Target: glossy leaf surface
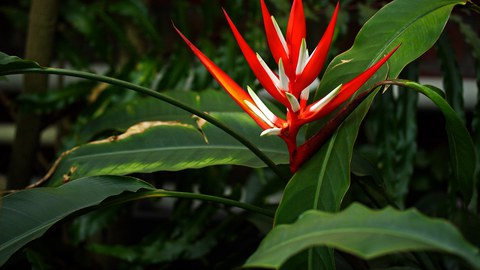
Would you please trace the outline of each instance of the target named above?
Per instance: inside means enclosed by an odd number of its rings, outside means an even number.
[[[469,262],[471,266],[476,268],[480,267],[480,254],[478,249],[466,241],[458,230],[451,224],[443,220],[430,218],[414,210],[399,211],[389,207],[382,210],[372,210],[362,205],[355,203],[343,211],[336,213],[329,213],[321,211],[311,210],[303,214],[295,223],[288,225],[282,225],[275,227],[263,241],[258,250],[246,261],[246,266],[253,267],[259,267],[278,268],[291,256],[309,247],[326,245],[360,257],[366,259],[371,259],[384,255],[398,252],[415,251],[439,251],[457,255]]]
[[[195,120],[192,116],[192,114],[172,105],[153,99],[147,98],[145,99],[138,99],[128,103],[113,108],[104,112],[97,117],[92,119],[83,125],[79,131],[77,140],[81,142],[86,142],[96,135],[102,132],[112,130],[123,132],[130,127],[140,122],[149,121],[177,121],[189,124],[194,124]],[[184,91],[166,91],[165,94],[203,112],[213,113],[218,112],[242,112],[242,110],[225,92],[210,90],[200,92]],[[275,111],[275,107],[269,106]]]
[[[70,180],[85,176],[110,174],[117,175],[124,175],[139,172],[147,173],[164,170],[173,171],[217,165],[233,164],[254,167],[265,167],[264,163],[237,141],[218,128],[202,120],[198,120],[197,126],[175,122],[144,122],[131,127],[126,133],[103,140],[89,143],[73,149],[61,161],[52,178],[52,184],[59,184],[63,178]],[[261,130],[244,112],[230,113],[217,113],[212,115],[223,122],[228,123],[231,128],[247,138],[278,164],[288,164],[288,153],[285,148],[283,142],[276,137],[259,137]]]

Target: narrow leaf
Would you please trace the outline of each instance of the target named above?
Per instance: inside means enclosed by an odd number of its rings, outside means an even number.
[[[458,191],[461,193],[466,204],[470,202],[473,193],[475,182],[476,162],[477,156],[476,158],[475,146],[471,137],[461,118],[453,109],[443,97],[439,94],[440,90],[432,86],[425,86],[415,82],[400,80],[396,80],[392,83],[411,88],[423,94],[433,101],[442,112],[444,115],[446,121],[445,125],[448,137],[451,157],[451,162],[453,173],[453,178],[450,184],[452,185],[454,192]]]
[[[398,207],[403,208],[405,204],[405,200],[416,160],[415,158],[417,150],[417,123],[416,118],[418,98],[418,93],[410,90],[405,91],[405,88],[401,88],[398,94],[391,91],[387,91],[378,96],[373,104],[365,125],[366,133],[370,142],[375,142],[373,148],[374,158],[373,163],[377,164],[377,169],[382,174],[380,184]],[[418,66],[414,63],[407,66],[400,76],[414,81],[418,80]]]
[[[463,80],[460,72],[460,68],[457,61],[455,57],[455,52],[448,34],[444,32],[437,43],[437,54],[440,60],[442,70],[443,74],[443,88],[446,94],[446,98],[449,103],[459,116],[463,119],[465,119],[464,104],[463,95],[464,91],[463,84]]]

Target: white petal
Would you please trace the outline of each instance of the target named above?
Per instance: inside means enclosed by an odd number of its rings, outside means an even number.
[[[277,77],[273,72],[268,66],[259,54],[258,53],[256,54],[257,58],[264,69],[267,73],[274,84],[278,87],[279,83],[279,79]]]
[[[271,127],[272,127],[273,129],[274,125],[259,109],[253,104],[249,101],[248,100],[244,100],[245,104],[259,117],[267,124]]]
[[[327,95],[315,103],[310,107],[310,112],[315,113],[319,111],[327,104],[336,96],[337,96],[340,91],[342,84],[341,84],[338,86]]]
[[[285,72],[282,59],[280,57],[278,65],[279,67],[279,83],[278,88],[279,88],[284,91],[287,91],[289,86],[289,79],[285,73]]]
[[[263,131],[260,135],[261,136],[267,136],[276,135],[280,135],[282,130],[281,128],[270,128],[272,129],[267,129]]]
[[[286,42],[286,41],[278,25],[278,24],[273,16],[271,16],[272,21],[278,37],[279,37],[280,40],[284,49],[288,56],[289,52],[288,48]]]
[[[273,114],[270,110],[261,100],[252,89],[248,86],[247,85],[247,90],[250,95],[255,103],[256,106],[262,113],[271,123],[275,123],[278,118]]]
[[[307,65],[317,49],[316,47],[308,57],[305,62],[304,67]]]
[[[310,91],[309,87],[306,88],[301,92],[300,97],[301,100],[308,100]]]
[[[308,52],[305,39],[302,39],[301,47],[300,47],[299,51],[299,55],[297,64],[296,69],[296,74],[298,75],[302,73],[306,65],[309,58]]]
[[[300,105],[296,97],[292,94],[288,92],[285,92],[286,96],[291,106],[293,111],[295,112],[299,111],[300,107]]]

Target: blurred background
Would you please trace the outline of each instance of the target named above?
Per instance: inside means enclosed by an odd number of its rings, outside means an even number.
[[[222,91],[173,30],[173,23],[207,55],[242,86],[251,85],[255,90],[260,88],[236,44],[223,15],[222,8],[226,10],[252,48],[271,62],[264,35],[259,1],[231,0],[119,0],[115,1],[45,0],[2,0],[0,4],[0,52],[37,61],[43,65],[95,72],[124,80],[166,93],[213,89]],[[172,199],[160,202],[142,202],[72,218],[69,222],[55,228],[11,259],[7,269],[32,265],[45,269],[101,267],[107,269],[194,269],[231,269],[239,266],[254,249],[272,221],[244,215],[228,208],[222,209],[203,203]],[[146,97],[104,84],[59,76],[39,77],[8,76],[0,79],[0,189],[19,189],[45,176],[55,160],[62,152],[90,141],[122,133],[124,129],[115,127],[104,130],[85,128],[94,120]],[[435,106],[411,91],[396,88],[376,98],[362,129],[354,158],[354,165],[367,163],[376,168],[382,177],[398,180],[389,188],[407,206],[413,205],[433,215],[442,205],[430,203],[441,201],[448,186],[448,169],[444,164],[449,157],[443,117]],[[480,109],[477,96],[480,78],[480,15],[465,7],[455,9],[443,35],[435,46],[418,60],[408,66],[400,77],[434,85],[444,90],[448,101],[468,126],[477,145],[480,139],[479,129]],[[279,182],[270,171],[229,166],[221,166],[177,172],[161,172],[141,177],[163,187],[186,191],[198,189],[204,193],[235,198],[248,195],[250,202],[262,205],[276,204],[285,183]],[[333,45],[329,55],[330,59],[349,48],[361,26],[388,1],[363,1],[343,0]],[[304,0],[310,49],[318,42],[334,9],[336,1]],[[266,1],[282,29],[286,28],[291,0]],[[351,197],[362,190],[353,184]],[[354,177],[362,177],[353,167]],[[45,249],[45,239],[56,239],[49,242]]]

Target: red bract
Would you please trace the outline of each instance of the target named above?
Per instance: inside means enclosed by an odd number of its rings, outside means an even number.
[[[324,117],[332,112],[345,102],[385,63],[398,47],[393,50],[379,61],[352,80],[340,85],[320,100],[307,105],[310,91],[309,86],[318,76],[322,69],[327,56],[333,36],[339,8],[338,4],[323,36],[311,54],[308,51],[305,39],[306,31],[305,17],[301,0],[294,0],[292,7],[285,37],[273,16],[271,16],[265,4],[264,0],[260,0],[265,31],[269,47],[273,57],[278,66],[278,72],[272,71],[259,54],[255,53],[247,43],[237,29],[224,9],[224,14],[236,40],[247,62],[260,83],[270,95],[286,107],[286,120],[282,119],[274,115],[260,99],[253,90],[247,87],[247,92],[240,87],[224,72],[199,50],[175,27],[177,31],[197,57],[218,82],[227,92],[264,130],[260,135],[277,135],[286,142],[290,155],[291,171],[295,172],[302,162],[309,158],[302,153],[297,150],[302,150],[310,156],[314,151],[305,151],[305,146],[297,146],[296,137],[301,126]],[[341,123],[334,123],[329,129],[337,126]]]

